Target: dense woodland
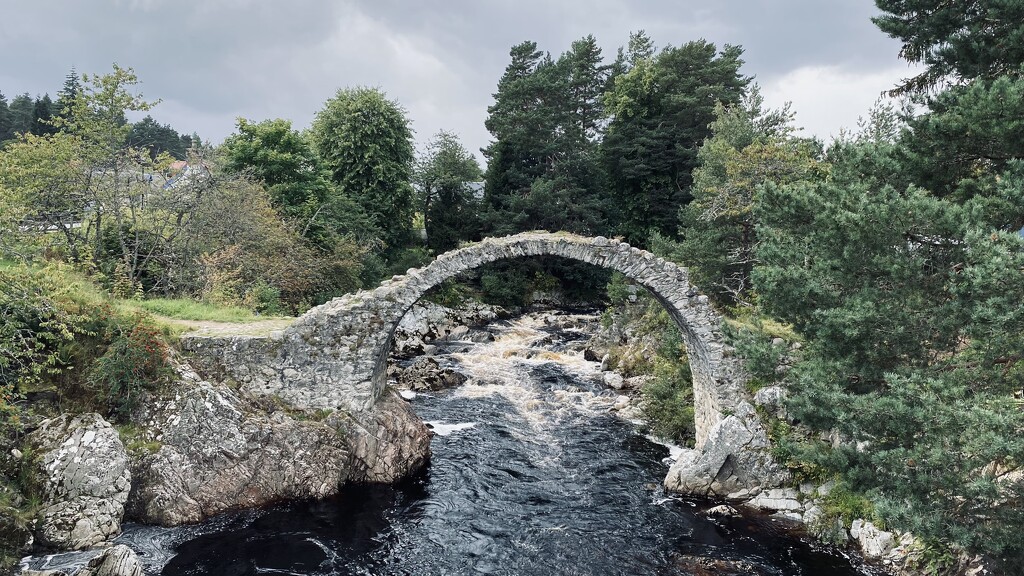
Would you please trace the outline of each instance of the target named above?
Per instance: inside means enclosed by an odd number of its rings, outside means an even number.
[[[772,427],[778,455],[799,479],[840,481],[836,514],[869,517],[893,529],[911,530],[925,541],[937,571],[957,548],[984,555],[1003,568],[1024,564],[1024,478],[1024,238],[1024,4],[1014,1],[968,2],[965,9],[934,0],[877,0],[879,30],[904,42],[901,57],[922,66],[847,132],[828,143],[801,137],[793,110],[767,110],[736,46],[717,46],[702,40],[663,46],[639,31],[612,58],[602,53],[594,36],[579,39],[556,56],[527,41],[512,47],[485,124],[494,138],[484,151],[485,169],[451,132],[440,132],[417,154],[406,112],[377,88],[345,87],[323,105],[309,129],[297,130],[287,119],[239,120],[235,134],[216,147],[147,117],[131,125],[125,118],[150,111],[133,70],[116,67],[105,75],[69,75],[56,98],[0,97],[0,413],[3,433],[15,439],[33,419],[32,392],[52,388],[65,409],[87,405],[118,417],[141,388],[159,385],[170,336],[129,303],[183,298],[265,315],[291,314],[417,265],[462,243],[536,228],[619,237],[690,267],[695,282],[730,317],[731,335],[754,375],[752,387],[781,383],[789,389],[791,424]],[[574,297],[621,300],[621,279],[586,266],[545,259],[491,265],[456,289],[502,304],[524,304],[534,291],[558,289]],[[687,397],[677,339],[650,395],[652,413],[670,424]],[[776,369],[784,352],[770,341],[783,334],[802,343],[785,372]],[[660,430],[685,440],[684,422]]]

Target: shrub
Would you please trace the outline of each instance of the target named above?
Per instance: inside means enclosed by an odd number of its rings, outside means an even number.
[[[154,389],[168,378],[170,371],[168,364],[168,349],[157,329],[143,321],[142,316],[136,316],[127,323],[114,322],[107,329],[106,338],[110,343],[104,354],[95,361],[88,373],[87,380],[91,388],[103,396],[109,409],[119,418],[126,420],[142,391]]]
[[[684,443],[693,439],[695,434],[692,381],[689,364],[685,359],[672,360],[656,357],[654,364],[654,378],[645,384],[642,389],[642,399],[640,406],[650,431],[657,436],[679,443]]]

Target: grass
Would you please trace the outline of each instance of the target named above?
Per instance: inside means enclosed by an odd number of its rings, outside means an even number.
[[[234,306],[221,306],[185,298],[161,298],[142,300],[130,300],[117,298],[111,295],[84,274],[65,264],[50,264],[51,273],[59,274],[60,280],[70,293],[74,294],[75,300],[88,307],[111,306],[120,313],[128,315],[135,313],[145,314],[153,324],[162,329],[167,336],[176,336],[196,328],[188,322],[214,322],[230,324],[250,323],[267,320],[281,320],[283,317],[265,316],[258,316],[248,309]],[[25,265],[18,262],[0,259],[0,271],[17,269]],[[29,265],[30,269],[39,269],[39,265]],[[274,329],[278,329],[281,322],[275,322]]]
[[[753,317],[749,314],[742,314],[736,317],[724,316],[724,321],[733,328],[744,329],[754,332],[761,333],[773,337],[778,337],[783,339],[788,342],[795,342],[803,340],[795,331],[791,325],[783,323],[766,316],[761,316]]]
[[[211,321],[232,323],[249,322],[268,317],[258,317],[250,310],[244,308],[231,306],[219,306],[203,302],[187,299],[175,299],[159,298],[136,301],[122,301],[123,306],[136,308],[162,316],[180,320],[205,321]]]
[[[154,454],[159,451],[162,445],[159,441],[147,439],[141,429],[132,424],[123,424],[115,426],[127,452],[132,455],[138,457]]]

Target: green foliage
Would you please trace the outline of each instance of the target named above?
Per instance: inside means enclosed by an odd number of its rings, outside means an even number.
[[[496,140],[483,152],[488,161],[485,192],[484,232],[488,235],[502,235],[535,229],[562,230],[586,234],[600,234],[606,230],[604,200],[600,191],[602,180],[597,151],[603,108],[601,95],[606,83],[608,67],[602,64],[601,51],[592,35],[575,42],[557,61],[539,51],[535,42],[524,42],[511,48],[511,60],[498,84],[494,105],[490,106],[485,124]]]
[[[679,330],[662,305],[641,288],[628,282],[621,274],[615,273],[608,284],[608,297],[612,304],[602,315],[602,326],[611,333],[628,334],[628,338],[622,340],[609,351],[611,367],[626,377],[639,376],[650,376],[641,389],[639,407],[650,432],[662,438],[681,444],[692,443],[695,433],[692,375]]]
[[[282,315],[286,313],[280,297],[280,289],[271,285],[261,278],[245,292],[243,299],[247,308],[259,314],[274,315]]]
[[[23,93],[13,98],[9,106],[10,117],[11,121],[11,133],[14,135],[23,135],[31,132],[34,108],[34,101],[28,93]]]
[[[0,434],[8,434],[10,427],[15,429],[21,424],[21,409],[17,406],[16,402],[19,396],[15,391],[13,382],[0,383]]]
[[[370,217],[375,227],[380,230],[388,247],[392,249],[404,247],[409,240],[413,211],[413,191],[410,183],[414,158],[411,130],[403,109],[395,102],[388,100],[381,90],[366,88],[340,89],[315,116],[310,134],[314,147],[333,180],[344,194],[354,199]]]
[[[417,161],[414,179],[419,197],[418,202],[423,214],[428,247],[437,254],[456,248],[461,240],[479,238],[480,228],[478,202],[468,184],[482,179],[482,173],[475,159],[462,145],[453,133],[441,131],[428,144],[426,154]]]
[[[856,519],[862,519],[870,521],[879,527],[884,529],[884,523],[878,514],[872,501],[863,494],[853,490],[843,482],[835,484],[826,496],[822,499],[824,516],[828,518],[840,518],[846,526]]]
[[[528,268],[516,266],[507,262],[499,262],[485,267],[480,274],[480,282],[483,300],[488,303],[510,307],[523,306],[528,304],[533,291],[533,276]]]
[[[119,436],[128,454],[136,458],[140,458],[158,452],[162,446],[160,442],[147,437],[144,430],[131,423],[123,423],[115,426]]]
[[[713,44],[703,41],[690,42],[678,47],[667,47],[656,55],[650,55],[650,45],[637,38],[636,47],[642,52],[630,55],[631,67],[616,78],[604,101],[611,117],[601,148],[611,194],[609,213],[614,215],[613,228],[632,244],[645,245],[654,230],[667,237],[675,237],[678,228],[677,213],[690,200],[693,170],[698,164],[697,151],[701,143],[711,134],[709,126],[715,119],[715,106],[737,104],[749,80],[739,74],[741,48],[727,45],[720,53]]]
[[[8,102],[5,96],[0,92],[0,147],[6,141],[12,139],[14,136],[12,115],[10,111]]]
[[[456,279],[448,279],[431,289],[424,297],[424,299],[449,308],[457,308],[467,301],[472,299],[477,295],[470,287]]]
[[[945,2],[938,0],[875,0],[876,4],[883,14],[872,19],[882,31],[904,42],[899,55],[910,63],[924,64],[925,70],[913,78],[903,80],[892,92],[897,93],[921,93],[940,85],[945,81],[960,82],[975,79],[990,79],[1000,76],[1020,76],[1024,59],[1024,5],[1017,0],[972,0],[956,3]]]
[[[842,475],[852,491],[871,496],[879,516],[891,526],[908,529],[919,536],[988,553],[1007,562],[1018,562],[1024,553],[1018,536],[1024,515],[1015,503],[1022,492],[1021,481],[1002,481],[992,466],[1014,468],[1024,461],[1024,413],[1012,401],[1012,392],[1020,388],[1021,302],[1024,297],[1024,244],[1019,235],[993,231],[994,224],[975,198],[962,203],[936,197],[914,187],[898,188],[901,177],[886,178],[885,166],[899,166],[890,143],[840,142],[830,154],[834,166],[828,181],[766,187],[759,206],[761,244],[754,279],[765,310],[791,324],[808,340],[805,357],[792,370],[790,414],[816,431],[836,431],[850,441],[834,448],[812,445],[799,456]],[[1011,199],[1022,191],[1003,186],[996,191]],[[869,172],[864,166],[884,167]]]
[[[186,160],[187,150],[193,146],[191,135],[181,135],[169,125],[160,125],[148,114],[143,120],[133,123],[127,138],[127,143],[130,147],[148,150],[150,156],[154,161],[162,154],[168,154],[177,160]]]
[[[652,433],[659,437],[681,444],[691,442],[695,434],[694,405],[690,368],[688,362],[677,352],[674,357],[657,357],[653,365],[653,379],[644,384],[641,391],[642,396],[640,407],[645,419]]]
[[[6,409],[10,410],[9,398],[19,390],[36,386],[41,382],[59,374],[67,368],[66,347],[87,331],[88,317],[72,291],[63,280],[60,270],[53,268],[38,270],[16,267],[0,269],[0,384],[7,393]]]
[[[1022,174],[1021,161],[1024,155],[1024,78],[999,77],[991,81],[977,81],[945,91],[929,99],[928,112],[909,120],[904,162],[915,183],[928,189],[937,196],[950,198],[959,203],[974,201],[987,212],[986,216],[995,226],[1017,229],[1024,225],[1024,206],[1015,198],[1006,198],[1000,189],[1005,188],[1007,179],[1020,180]]]
[[[782,363],[788,351],[787,346],[772,344],[775,336],[767,330],[763,322],[756,318],[752,324],[740,325],[728,322],[724,324],[724,334],[726,338],[744,361],[744,365],[749,374],[748,389],[755,391],[760,388],[778,383],[780,379],[778,368]]]
[[[311,143],[297,131],[292,129],[290,121],[279,119],[253,123],[241,118],[237,122],[237,132],[226,139],[222,147],[226,162],[226,167],[229,171],[248,174],[266,185],[273,204],[292,217],[306,217],[307,208],[318,208],[327,194],[330,184],[321,169]]]
[[[47,389],[54,390],[62,401],[89,410],[93,410],[124,417],[141,389],[154,387],[167,376],[167,349],[162,335],[139,315],[126,315],[118,311],[109,299],[65,268],[54,266],[40,268],[16,267],[0,268],[0,367],[0,386],[10,394]],[[9,401],[1,409],[11,411]]]
[[[143,391],[156,389],[169,378],[168,349],[159,332],[140,317],[135,317],[126,323],[115,322],[108,325],[103,336],[109,343],[104,353],[92,365],[87,376],[88,385],[102,395],[111,411],[118,419],[127,420]]]
[[[523,42],[510,49],[510,62],[498,84],[494,103],[489,109],[485,125],[495,139],[483,152],[488,161],[482,219],[483,235],[497,236],[538,229],[562,230],[586,234],[601,234],[607,231],[598,148],[603,117],[602,93],[606,85],[609,67],[602,63],[601,51],[592,35],[576,41],[556,60],[538,50],[535,42]],[[502,277],[484,272],[482,282],[485,297],[509,305],[526,302],[532,291],[539,288],[538,279],[557,278],[562,282],[561,291],[569,295],[598,293],[607,280],[607,275],[579,265],[548,259],[540,266],[525,263],[501,266]]]
[[[787,107],[777,111],[764,110],[762,97],[755,85],[741,103],[730,107],[719,105],[716,109],[716,120],[711,125],[713,136],[705,140],[698,153],[699,166],[693,172],[693,200],[680,211],[682,241],[676,251],[680,262],[688,266],[696,283],[706,293],[724,305],[751,304],[752,298],[750,275],[756,261],[754,251],[757,244],[755,205],[762,186],[767,182],[786,183],[817,177],[820,170],[816,160],[817,146],[814,142],[792,138],[792,116]]]

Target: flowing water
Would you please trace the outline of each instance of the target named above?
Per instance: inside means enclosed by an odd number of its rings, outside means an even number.
[[[464,574],[661,575],[704,574],[839,575],[872,574],[871,570],[835,551],[816,547],[782,521],[763,516],[708,518],[701,512],[716,503],[671,497],[661,490],[669,449],[644,437],[635,426],[611,413],[618,394],[600,385],[599,366],[572,348],[592,325],[595,316],[531,315],[494,328],[496,340],[485,344],[451,343],[440,352],[442,361],[471,377],[457,389],[413,397],[413,407],[434,429],[432,464],[419,475],[396,487],[348,487],[337,498],[225,515],[200,526],[166,529],[129,525],[120,540],[138,550],[152,572],[165,575],[460,575]]]

